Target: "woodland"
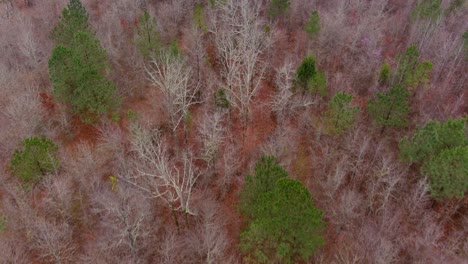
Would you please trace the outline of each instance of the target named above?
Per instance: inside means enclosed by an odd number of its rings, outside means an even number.
[[[190,263],[225,264],[246,263],[389,264],[393,263],[448,264],[468,263],[468,0],[0,0],[0,263],[121,263],[136,264],[159,263]]]

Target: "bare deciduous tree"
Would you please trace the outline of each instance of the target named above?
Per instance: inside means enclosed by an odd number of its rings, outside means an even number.
[[[7,237],[4,233],[1,238],[0,247],[0,262],[7,264],[23,264],[30,263],[29,257],[27,253],[28,251],[26,243],[20,238],[16,235]]]
[[[292,63],[285,63],[282,67],[278,69],[275,78],[275,84],[277,91],[269,105],[272,111],[276,113],[281,124],[284,120],[294,114],[297,114],[299,110],[311,105],[315,104],[313,98],[304,94],[296,94],[292,92],[293,85],[293,81],[295,77],[295,72]]]
[[[32,136],[35,131],[42,122],[43,114],[43,110],[41,106],[39,95],[36,87],[32,87],[21,91],[20,93],[18,90],[11,96],[10,95],[9,101],[6,106],[2,107],[1,113],[5,115],[15,126],[15,134],[20,137]],[[19,130],[20,134],[17,134]]]
[[[174,40],[180,31],[181,26],[183,23],[187,13],[191,11],[194,3],[193,1],[179,0],[172,1],[161,1],[157,8],[157,14],[159,31],[163,40],[167,42]]]
[[[260,86],[266,67],[262,57],[270,44],[269,37],[264,30],[262,21],[260,17],[260,2],[254,2],[246,0],[217,1],[218,10],[216,14],[213,18],[211,31],[214,35],[216,46],[218,50],[218,56],[222,66],[222,73],[230,102],[240,113],[244,120],[248,117],[249,111],[249,106]]]
[[[193,75],[191,67],[187,63],[185,58],[180,55],[176,55],[167,50],[163,50],[157,57],[153,57],[146,69],[146,71],[152,84],[160,89],[163,93],[165,97],[165,106],[166,110],[169,114],[172,127],[175,132],[180,123],[188,114],[190,106],[197,103],[196,95],[200,88],[199,82],[192,82]]]
[[[72,189],[72,178],[67,175],[56,175],[58,174],[47,177],[45,177],[42,184],[47,192],[47,196],[44,198],[43,202],[45,206],[45,211],[49,217],[51,216],[62,221],[70,221],[72,216],[71,216],[70,212],[72,204],[72,197],[73,193],[69,191]]]
[[[233,144],[228,144],[224,150],[222,155],[218,161],[215,165],[216,172],[221,176],[218,183],[222,188],[224,194],[230,190],[234,177],[238,171],[241,167],[242,157],[239,156],[239,148]]]
[[[176,214],[176,210],[182,212],[186,215],[193,214],[191,210],[191,197],[194,186],[200,174],[194,164],[193,154],[189,151],[182,153],[180,160],[171,159],[168,150],[166,141],[161,136],[158,131],[150,131],[141,129],[135,135],[132,140],[133,150],[136,154],[138,159],[137,164],[137,171],[136,175],[123,175],[129,179],[121,177],[123,179],[142,190],[149,198],[160,198],[169,206],[173,213],[178,228],[179,224]]]
[[[132,189],[120,184],[111,192],[107,192],[97,197],[97,201],[101,206],[100,211],[103,212],[103,226],[110,235],[107,243],[110,248],[125,254],[124,252],[129,252],[125,257],[130,258],[132,263],[141,263],[145,255],[143,251],[146,247],[145,243],[145,239],[150,233],[149,228],[157,231],[159,223],[152,221],[150,225],[148,221],[151,211],[147,202],[139,193],[131,192]]]
[[[36,219],[32,219],[30,228],[31,231],[29,239],[31,240],[29,247],[37,252],[41,259],[55,263],[70,263],[72,257],[72,253],[76,250],[72,242],[72,230],[69,225],[64,222],[56,223],[52,223],[41,217],[37,217]]]
[[[376,211],[380,210],[385,207],[391,198],[393,198],[394,192],[397,186],[400,182],[406,172],[397,166],[397,163],[388,156],[382,156],[373,174],[373,177],[368,180],[368,192],[369,206],[371,210]]]
[[[199,132],[201,136],[201,142],[203,147],[202,158],[211,166],[215,161],[218,155],[218,148],[223,142],[225,138],[225,130],[223,125],[223,121],[224,115],[218,112],[211,114],[206,114],[204,119],[201,124],[199,128]]]
[[[32,30],[32,25],[31,27],[30,22],[25,22],[26,26],[25,26],[27,29],[21,32],[20,38],[20,43],[19,47],[24,56],[28,58],[32,67],[35,68],[41,63],[41,60],[36,39]]]
[[[218,215],[219,211],[219,205],[214,201],[207,200],[203,202],[201,209],[201,221],[195,230],[189,238],[188,244],[193,251],[197,253],[199,260],[198,262],[203,263],[211,264],[223,262],[224,263],[232,263],[224,255],[225,250],[229,247],[229,241],[220,216]]]

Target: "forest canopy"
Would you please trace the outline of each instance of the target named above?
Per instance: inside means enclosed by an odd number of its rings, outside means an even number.
[[[98,0],[1,0],[0,9],[0,263],[168,263],[229,263],[468,263],[468,86],[468,32],[468,2],[463,0],[353,1],[331,0]]]

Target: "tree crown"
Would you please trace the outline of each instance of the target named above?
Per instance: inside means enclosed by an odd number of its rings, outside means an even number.
[[[59,167],[59,162],[56,156],[57,155],[58,147],[50,140],[43,136],[39,138],[37,137],[27,138],[21,142],[21,149],[16,149],[11,160],[10,167],[12,174],[21,178],[26,184],[36,184],[45,174],[52,172]]]

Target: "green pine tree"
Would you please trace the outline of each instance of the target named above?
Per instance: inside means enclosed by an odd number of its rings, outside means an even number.
[[[438,156],[443,150],[460,146],[466,146],[468,143],[465,132],[466,130],[466,119],[462,118],[457,119],[449,119],[444,123],[434,120],[427,122],[423,127],[419,128],[411,139],[406,137],[401,140],[399,144],[400,152],[400,158],[405,161],[413,163],[422,163],[430,160]]]
[[[214,95],[214,103],[216,107],[223,108],[229,108],[230,104],[226,94],[225,89],[221,88],[219,90],[218,89]]]
[[[334,135],[339,135],[343,133],[354,125],[356,115],[360,108],[351,106],[352,96],[344,92],[339,92],[328,102],[328,109],[324,115],[324,122],[326,129],[326,133]]]
[[[80,32],[86,32],[90,30],[88,24],[88,15],[80,0],[70,0],[68,4],[62,12],[59,23],[56,26],[51,33],[51,37],[57,44],[69,47],[72,43],[75,33]]]
[[[319,71],[309,80],[308,85],[309,92],[313,94],[317,94],[323,97],[327,96],[327,81],[325,73],[323,71]]]
[[[400,158],[407,162],[422,164],[421,173],[429,175],[431,195],[436,199],[441,199],[455,197],[462,197],[468,190],[468,140],[466,134],[466,118],[460,118],[458,119],[450,119],[443,123],[432,120],[428,122],[422,127],[417,130],[414,136],[410,139],[406,137],[401,140],[399,145],[400,151]]]
[[[391,66],[387,63],[383,63],[385,64],[382,64],[379,76],[379,83],[382,85],[386,84],[388,81],[390,77],[391,71]]]
[[[281,178],[275,182],[273,190],[267,192],[261,193],[254,205],[254,209],[251,215],[251,220],[246,230],[241,233],[241,250],[246,256],[245,260],[249,263],[297,263],[303,261],[307,261],[319,246],[323,245],[323,230],[325,225],[322,219],[322,212],[315,207],[310,194],[306,187],[298,181],[287,178]]]
[[[468,191],[468,146],[460,146],[443,150],[439,155],[425,164],[422,170],[425,173],[429,175],[430,181],[430,188],[431,196],[436,199],[453,198],[451,197],[463,198]]]
[[[207,26],[205,20],[206,20],[204,14],[204,7],[201,3],[197,3],[195,6],[193,14],[193,20],[195,25],[199,27],[202,31],[206,32],[207,30]]]
[[[399,66],[396,72],[396,83],[403,85],[409,89],[413,89],[424,83],[428,81],[429,75],[432,68],[432,63],[428,61],[419,62],[419,52],[417,46],[414,44],[407,48],[404,54],[398,56],[398,60]]]
[[[312,39],[319,33],[320,29],[320,17],[317,11],[313,11],[311,14],[311,15],[305,26],[305,30],[311,39]]]
[[[152,55],[156,54],[160,50],[161,46],[159,35],[156,29],[157,25],[156,19],[149,14],[146,10],[143,15],[139,18],[138,29],[138,33],[135,40],[138,49],[142,56],[147,59]]]
[[[313,56],[307,56],[298,68],[296,72],[296,84],[303,88],[303,89],[307,89],[308,84],[310,79],[312,79],[315,74],[317,73],[315,64],[315,60]]]
[[[433,20],[438,18],[441,14],[441,6],[442,0],[422,0],[417,3],[417,4],[415,8],[412,13],[412,17],[415,19],[431,19]]]
[[[325,74],[321,71],[317,71],[315,60],[312,56],[307,56],[298,68],[296,72],[295,85],[304,91],[308,91],[313,94],[318,94],[323,97],[327,95],[327,83]]]
[[[369,115],[373,118],[375,123],[382,126],[381,134],[384,132],[385,128],[389,126],[394,127],[405,127],[408,125],[409,113],[409,94],[405,87],[398,85],[392,87],[386,92],[377,94],[375,99],[369,100],[368,105],[368,111]]]
[[[27,184],[34,184],[40,181],[41,177],[59,168],[59,162],[57,158],[58,147],[50,140],[44,137],[39,138],[37,137],[28,138],[22,141],[20,149],[16,149],[10,163],[10,169],[12,174],[22,179]]]
[[[79,114],[82,120],[87,123],[93,123],[102,115],[109,113],[117,109],[119,104],[119,100],[115,94],[115,85],[104,77],[108,69],[105,50],[101,48],[97,39],[88,32],[77,32],[74,36],[71,47],[59,45],[54,48],[52,55],[49,61],[49,74],[54,87],[53,93],[57,100],[71,107],[72,113]]]
[[[271,156],[262,156],[259,161],[255,165],[254,174],[246,176],[246,182],[243,189],[240,194],[241,200],[241,212],[249,216],[252,211],[252,206],[254,206],[259,196],[263,193],[265,193],[273,190],[276,182],[279,179],[287,177],[287,173],[277,162],[275,157]]]

